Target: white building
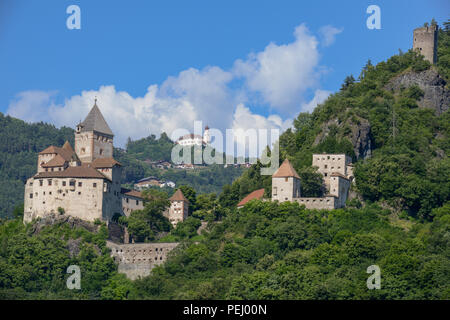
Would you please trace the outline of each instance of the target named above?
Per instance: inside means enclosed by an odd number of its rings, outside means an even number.
[[[205,146],[210,144],[211,143],[211,139],[210,135],[209,128],[207,125],[205,128],[203,137],[199,135],[192,134],[188,134],[181,137],[175,142],[183,146],[196,146],[194,145],[201,146]]]

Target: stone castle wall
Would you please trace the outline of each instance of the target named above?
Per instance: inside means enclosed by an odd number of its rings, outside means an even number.
[[[327,196],[329,197],[306,197],[296,198],[293,200],[297,202],[301,205],[306,205],[304,206],[308,209],[317,209],[319,210],[324,209],[331,210],[337,208],[338,203],[338,199],[336,197],[332,196]]]
[[[148,243],[126,244],[117,244],[107,240],[107,247],[111,249],[111,254],[118,266],[118,271],[125,274],[129,279],[134,280],[140,277],[148,276],[153,268],[165,262],[169,253],[180,243]]]
[[[93,222],[96,219],[102,219],[104,196],[104,188],[103,179],[87,178],[45,178],[39,179],[29,178],[25,186],[24,205],[24,222],[30,222],[33,218],[42,217],[50,213],[58,213],[58,207],[64,208],[66,214],[80,219]]]

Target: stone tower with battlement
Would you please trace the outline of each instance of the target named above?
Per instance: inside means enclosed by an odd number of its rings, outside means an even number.
[[[437,61],[437,49],[438,29],[438,25],[431,25],[426,27],[416,28],[413,32],[413,49],[423,55],[430,63],[435,64]]]
[[[113,158],[113,134],[95,102],[93,107],[83,122],[77,125],[75,136],[75,151],[82,163],[90,163],[97,159],[109,158]]]

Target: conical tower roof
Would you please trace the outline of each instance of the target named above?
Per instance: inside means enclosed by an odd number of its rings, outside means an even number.
[[[182,189],[177,189],[177,190],[172,197],[169,198],[170,201],[184,201],[189,202],[185,197],[181,190]]]
[[[292,166],[288,159],[285,159],[281,166],[278,169],[272,176],[273,177],[294,177],[300,179],[300,177]]]
[[[89,131],[96,131],[100,133],[103,133],[108,135],[113,136],[113,133],[104,118],[97,105],[95,100],[95,103],[93,107],[85,119],[80,125],[81,125],[81,130],[82,132]]]
[[[66,140],[62,148],[68,151],[73,153],[74,151],[72,147],[68,141]]]

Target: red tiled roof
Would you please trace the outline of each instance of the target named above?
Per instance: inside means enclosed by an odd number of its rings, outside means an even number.
[[[185,197],[181,190],[182,189],[177,189],[177,190],[172,197],[169,198],[170,201],[184,201],[189,202]]]
[[[199,135],[197,135],[190,133],[192,134],[188,134],[183,136],[178,139],[178,141],[180,141],[186,139],[194,139],[196,138],[203,139],[203,137]]]
[[[65,166],[63,165],[67,162],[66,161],[60,154],[57,154],[55,157],[46,163],[42,164],[42,167],[46,168],[47,167],[56,167]]]
[[[301,179],[300,178],[295,170],[290,163],[288,159],[285,159],[281,166],[278,169],[272,176],[273,177],[295,177],[299,179]]]
[[[108,168],[112,167],[116,165],[122,166],[122,164],[117,161],[113,158],[97,158],[92,162],[92,166],[95,168]]]
[[[69,161],[71,160],[73,155],[74,155],[74,151],[67,148],[66,144],[65,143],[66,148],[62,148],[54,146],[50,146],[39,153],[40,154],[59,154],[64,160]]]
[[[248,202],[251,200],[256,199],[258,199],[259,200],[263,198],[265,189],[263,188],[261,189],[259,189],[252,192],[241,200],[238,204],[237,207],[243,206]]]
[[[124,189],[123,191],[122,189],[122,194],[126,196],[129,196],[137,198],[144,199],[144,198],[141,192],[133,190],[128,190]]]
[[[62,171],[44,172],[39,173],[33,177],[36,179],[41,178],[93,178],[106,179],[111,180],[105,176],[101,173],[92,167],[88,166],[76,166],[74,167],[69,167]]]
[[[72,147],[68,141],[65,141],[65,142],[62,148],[73,153],[74,151]]]

